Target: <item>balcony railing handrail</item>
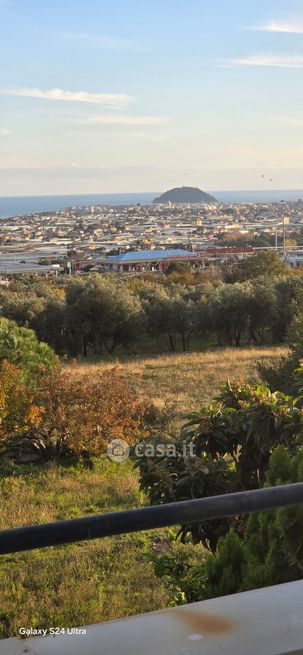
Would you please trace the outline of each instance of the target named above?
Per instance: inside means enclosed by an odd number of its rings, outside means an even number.
[[[0,531],[0,555],[75,542],[166,527],[178,524],[188,524],[271,509],[303,503],[303,482],[293,484],[227,494],[146,507],[61,521],[15,528]]]

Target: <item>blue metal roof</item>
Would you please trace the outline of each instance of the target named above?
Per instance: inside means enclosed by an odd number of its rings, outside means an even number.
[[[158,250],[154,250],[129,251],[118,255],[108,256],[107,259],[109,262],[118,263],[141,261],[153,261],[161,259],[167,259],[171,257],[190,257],[195,258],[197,254],[183,249],[178,249]]]

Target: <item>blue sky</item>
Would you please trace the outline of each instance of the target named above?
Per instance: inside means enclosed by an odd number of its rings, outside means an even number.
[[[231,189],[303,188],[303,0],[256,0],[248,6],[241,0],[114,0],[0,0],[0,195],[156,191],[183,184],[196,185],[206,190]]]

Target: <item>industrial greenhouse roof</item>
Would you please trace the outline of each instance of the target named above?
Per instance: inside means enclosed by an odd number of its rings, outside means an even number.
[[[165,250],[155,249],[153,250],[129,251],[118,255],[114,255],[107,257],[108,261],[116,262],[143,261],[155,261],[155,260],[172,258],[181,257],[190,257],[195,258],[197,254],[183,249],[171,249]]]

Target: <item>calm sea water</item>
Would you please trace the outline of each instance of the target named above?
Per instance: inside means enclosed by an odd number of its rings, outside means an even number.
[[[133,193],[101,194],[44,196],[30,196],[0,197],[0,217],[6,217],[30,213],[55,211],[70,207],[74,207],[96,205],[130,205],[138,203],[145,204],[150,204],[156,196],[160,195],[161,192],[148,193]],[[261,190],[257,191],[210,191],[219,201],[228,203],[237,202],[278,202],[282,200],[295,201],[303,197],[303,190]]]

